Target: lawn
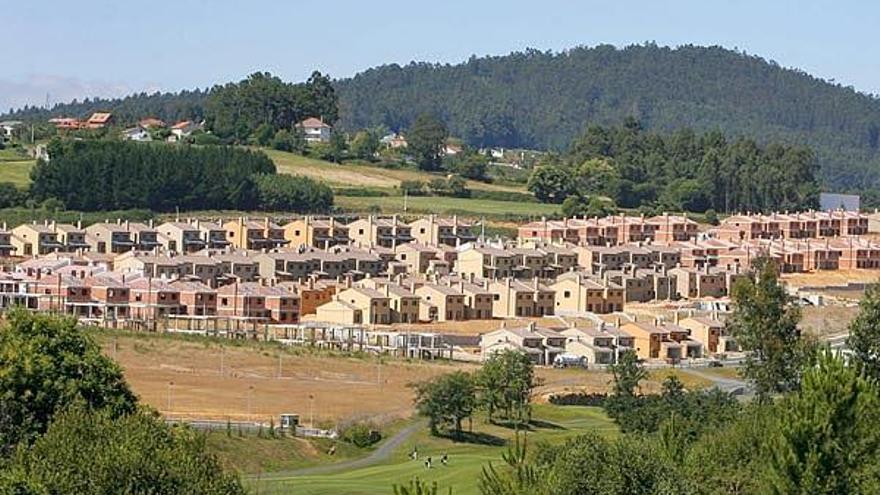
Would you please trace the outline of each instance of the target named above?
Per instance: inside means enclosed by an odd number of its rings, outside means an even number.
[[[445,176],[445,174],[433,174],[409,168],[398,169],[386,168],[367,163],[351,163],[337,164],[292,153],[268,149],[262,150],[275,162],[278,172],[308,176],[325,182],[335,188],[357,187],[366,188],[391,189],[398,187],[402,180],[418,180],[426,182],[432,179]],[[475,190],[517,192],[526,192],[523,187],[508,185],[489,184],[477,181],[468,181],[468,187]]]
[[[443,494],[451,487],[455,495],[474,495],[478,493],[476,484],[482,468],[489,463],[502,463],[501,455],[515,436],[513,429],[488,424],[481,420],[474,420],[474,431],[479,432],[486,443],[474,443],[454,442],[448,439],[431,437],[425,428],[398,447],[388,461],[375,465],[343,472],[293,477],[274,477],[270,474],[260,478],[251,478],[248,483],[257,493],[266,494],[297,493],[303,495],[325,495],[336,494],[367,495],[391,493],[392,485],[403,483],[416,476],[428,482],[437,482]],[[541,442],[557,443],[590,431],[611,435],[617,434],[617,426],[598,408],[567,406],[535,405],[534,410],[535,425],[527,436],[530,446]],[[413,461],[406,456],[416,446],[422,459],[430,455],[434,461],[434,469],[425,468],[422,461]],[[437,461],[444,452],[449,456],[449,466],[443,466]]]
[[[482,216],[498,218],[531,217],[539,217],[543,215],[559,214],[559,205],[482,199],[442,197],[407,197],[406,202],[406,213],[417,213],[456,214],[471,216]],[[338,207],[346,211],[364,213],[362,212],[402,213],[405,199],[401,196],[368,197],[336,196],[335,203]]]
[[[35,163],[33,160],[18,160],[14,161],[10,160],[0,159],[0,182],[10,182],[20,187],[25,187],[29,185],[30,181],[30,172]]]

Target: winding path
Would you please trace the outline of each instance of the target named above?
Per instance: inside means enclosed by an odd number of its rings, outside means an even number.
[[[414,433],[425,426],[423,421],[416,421],[405,427],[383,442],[367,456],[360,458],[327,465],[323,465],[292,470],[271,472],[260,476],[261,481],[284,479],[301,476],[321,474],[327,474],[361,468],[380,463],[390,458],[394,451],[408,439]]]

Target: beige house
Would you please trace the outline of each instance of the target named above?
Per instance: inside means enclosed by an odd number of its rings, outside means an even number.
[[[348,225],[348,234],[355,246],[365,247],[380,246],[393,249],[398,245],[412,241],[411,228],[408,224],[399,221],[396,215],[390,218],[382,218],[371,215],[366,218],[356,220]]]
[[[390,297],[377,290],[363,287],[351,287],[338,293],[335,299],[346,303],[360,310],[362,317],[362,322],[366,324],[382,324],[384,325],[392,323],[391,318]],[[322,319],[321,305],[318,309],[318,318]],[[335,323],[346,323],[348,322],[339,321]]]
[[[729,352],[735,350],[732,339],[725,339],[722,343],[724,328],[724,324],[717,320],[704,317],[688,317],[677,322],[679,326],[690,331],[690,337],[702,343],[707,352],[712,354],[724,352]]]
[[[557,356],[565,352],[566,336],[552,329],[537,327],[533,322],[525,327],[509,328],[504,326],[494,331],[481,335],[480,340],[481,355],[485,360],[494,353],[505,350],[512,350],[524,353],[535,365],[551,365]]]
[[[328,322],[346,325],[359,325],[364,323],[362,309],[356,305],[342,300],[335,295],[333,299],[317,307],[315,311],[316,319],[323,322]]]
[[[516,257],[506,250],[485,245],[473,246],[458,253],[454,271],[465,278],[469,277],[490,279],[505,278],[515,276],[515,267]]]
[[[254,250],[274,249],[285,245],[290,242],[285,237],[285,232],[283,228],[272,222],[267,218],[261,221],[239,218],[223,223],[223,228],[226,233],[226,239],[236,248]]]
[[[437,251],[433,248],[419,241],[416,241],[399,245],[394,248],[396,255],[396,260],[406,267],[406,272],[410,274],[425,274],[429,272],[431,268],[436,267],[437,257]]]
[[[283,226],[285,239],[289,240],[291,246],[296,247],[304,246],[325,249],[342,244],[348,244],[351,240],[348,235],[349,227],[331,217],[326,219],[322,219],[306,216],[306,217],[295,220]]]
[[[30,224],[22,224],[12,229],[11,244],[18,255],[23,256],[43,255],[54,252],[65,250],[65,245],[59,241],[57,231],[45,223],[41,224],[35,222]]]
[[[464,294],[459,291],[457,286],[444,284],[426,283],[415,290],[416,295],[420,297],[421,301],[420,310],[420,318],[425,321],[458,321],[467,319],[467,314]]]
[[[509,278],[490,282],[489,289],[493,296],[493,317],[502,318],[529,317],[537,317],[554,314],[555,308],[555,291],[543,284],[537,279],[533,279],[530,283]]]
[[[476,240],[476,236],[473,231],[473,224],[459,220],[457,216],[450,218],[439,218],[433,215],[430,215],[410,223],[411,231],[413,238],[417,241],[427,245],[438,245],[442,244],[450,246],[455,246]]]
[[[86,240],[90,245],[92,251],[99,253],[112,253],[117,254],[126,252],[137,249],[133,236],[127,225],[118,220],[116,223],[106,222],[96,223],[86,227]]]
[[[560,276],[550,287],[555,293],[555,307],[558,312],[582,313],[586,312],[599,313],[608,313],[623,310],[625,296],[623,288],[616,284],[609,282],[601,282],[587,277],[580,272],[570,272]]]
[[[166,252],[175,253],[191,253],[206,248],[206,243],[199,228],[189,223],[176,221],[163,223],[157,227],[158,234],[158,240]]]

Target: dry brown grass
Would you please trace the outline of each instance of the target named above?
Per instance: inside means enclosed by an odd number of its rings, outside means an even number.
[[[380,373],[377,359],[328,355],[294,349],[284,349],[266,344],[235,344],[215,340],[170,338],[156,335],[102,334],[98,339],[106,353],[120,363],[131,386],[143,401],[169,416],[178,417],[268,421],[282,413],[298,413],[305,422],[309,421],[309,396],[314,396],[314,422],[331,422],[362,418],[384,423],[411,415],[413,394],[409,384],[456,370],[474,371],[478,366],[471,364],[439,362],[413,362],[385,357]],[[539,368],[537,374],[544,384],[535,392],[539,397],[557,392],[583,390],[594,392],[606,391],[611,380],[609,374],[597,371]],[[282,374],[278,375],[278,354],[282,355]],[[376,381],[381,372],[381,385]]]

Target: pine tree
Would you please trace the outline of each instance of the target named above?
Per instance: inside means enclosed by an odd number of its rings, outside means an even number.
[[[857,366],[867,375],[880,381],[880,286],[872,285],[866,291],[859,305],[859,313],[849,326],[850,333],[847,344],[852,353],[853,363]]]

